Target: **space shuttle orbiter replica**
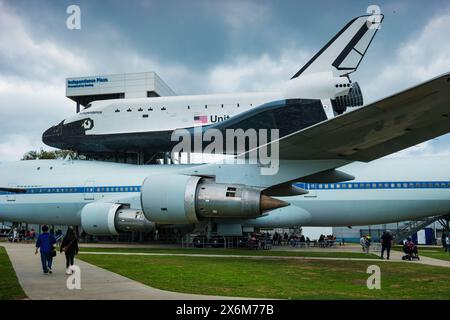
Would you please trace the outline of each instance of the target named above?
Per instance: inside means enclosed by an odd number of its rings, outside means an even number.
[[[278,91],[268,92],[198,95],[94,101],[83,111],[46,130],[42,138],[47,145],[62,149],[69,149],[84,153],[146,152],[151,153],[166,152],[171,150],[174,144],[170,138],[173,131],[179,129],[191,129],[201,125],[203,129],[213,128],[224,129],[238,126],[242,128],[250,126],[256,130],[264,128],[279,128],[281,137],[288,134],[332,118],[343,113],[349,108],[363,106],[363,97],[358,83],[351,81],[350,74],[356,71],[368,49],[383,19],[382,15],[356,17],[349,22],[309,61],[284,84]]]

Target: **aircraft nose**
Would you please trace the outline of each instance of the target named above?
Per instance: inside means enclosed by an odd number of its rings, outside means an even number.
[[[42,141],[47,145],[54,147],[58,147],[57,143],[61,142],[62,135],[63,131],[63,126],[64,126],[63,122],[62,122],[57,125],[51,127],[44,132],[42,136]]]
[[[91,130],[94,125],[94,120],[87,118],[67,123],[66,120],[63,121],[57,125],[52,127],[48,129],[43,133],[42,140],[46,145],[57,148],[62,149],[72,149],[76,147],[79,143],[83,141],[86,135],[86,130]]]

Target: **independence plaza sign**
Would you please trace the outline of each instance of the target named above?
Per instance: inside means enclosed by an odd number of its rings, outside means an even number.
[[[72,80],[68,80],[67,87],[70,88],[83,88],[90,87],[94,88],[95,84],[109,82],[108,78],[97,77],[97,78],[76,79]]]

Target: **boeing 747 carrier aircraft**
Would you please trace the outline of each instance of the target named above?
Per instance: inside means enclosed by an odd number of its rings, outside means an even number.
[[[327,109],[328,104],[319,99],[332,98],[338,101],[348,101],[354,87],[348,77],[349,72],[356,70],[373,36],[370,17],[358,17],[352,21],[291,79],[283,97],[266,99],[279,99],[247,111],[221,123],[224,128],[280,128],[280,138],[258,146],[257,150],[278,146],[279,168],[272,174],[261,174],[263,168],[261,163],[246,162],[238,165],[231,156],[222,162],[196,165],[136,165],[90,161],[24,161],[0,165],[0,220],[36,223],[80,225],[87,233],[98,235],[115,235],[122,231],[150,231],[157,227],[183,226],[188,230],[199,230],[208,235],[213,229],[222,235],[240,235],[243,227],[329,226],[365,225],[413,219],[427,216],[444,215],[450,213],[450,158],[414,158],[380,159],[387,155],[450,132],[450,73],[444,74],[414,87],[357,109],[338,115]],[[254,150],[248,150],[235,158],[244,158]],[[64,133],[70,123],[63,123],[59,128]],[[275,163],[270,163],[264,169],[270,169]],[[347,95],[337,98],[346,89]],[[174,129],[170,126],[162,130]]]

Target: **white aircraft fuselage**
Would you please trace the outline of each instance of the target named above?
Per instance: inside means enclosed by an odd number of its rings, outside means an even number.
[[[281,227],[297,225],[310,226],[333,226],[366,225],[407,220],[428,216],[449,214],[450,210],[450,157],[388,158],[377,160],[367,164],[355,162],[341,168],[346,172],[355,176],[355,180],[341,183],[297,183],[299,187],[306,189],[310,193],[300,196],[276,197],[291,204],[289,206],[274,210],[265,215],[255,219],[227,220],[223,223],[234,223],[238,222],[244,226],[267,227]],[[141,209],[140,191],[143,181],[154,174],[169,174],[193,165],[149,165],[145,166],[89,161],[71,161],[39,160],[0,164],[0,184],[27,189],[26,193],[0,192],[0,220],[48,224],[81,225],[81,210],[88,204],[94,202],[122,203],[127,202],[131,208]]]

